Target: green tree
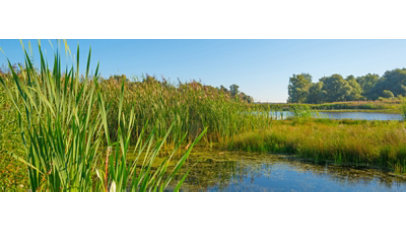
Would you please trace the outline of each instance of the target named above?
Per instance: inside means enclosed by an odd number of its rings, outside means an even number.
[[[368,75],[362,76],[356,78],[357,82],[358,82],[362,89],[362,96],[370,100],[372,100],[373,96],[372,90],[375,86],[376,84],[379,80],[379,75],[375,74],[371,74],[369,73]]]
[[[312,83],[312,79],[311,75],[307,74],[301,74],[297,75],[294,75],[289,79],[288,92],[289,95],[288,102],[295,103],[302,103],[306,101],[308,94],[310,86],[311,88]]]
[[[394,95],[395,96],[401,95],[402,96],[406,96],[406,69],[404,68],[402,69],[395,69],[390,71],[386,71],[382,77],[376,84],[374,88],[372,90],[372,95],[373,99],[375,99],[382,95],[384,90],[390,90]]]
[[[352,89],[350,85],[341,75],[337,74],[333,74],[332,76],[328,77],[324,77],[319,80],[324,83],[323,84],[322,90],[326,92],[325,97],[325,101],[328,102],[346,101],[351,95],[351,91]]]
[[[228,89],[222,85],[220,86],[220,90],[226,93],[229,93]]]
[[[320,103],[324,102],[325,92],[322,90],[323,86],[323,82],[316,82],[318,83],[313,83],[309,89],[309,90],[306,102],[309,103]]]
[[[351,88],[349,94],[346,99],[346,100],[353,101],[363,99],[362,92],[363,92],[362,88],[356,80],[354,76],[352,75],[351,75],[347,77],[346,80]]]
[[[389,90],[383,90],[382,95],[383,98],[394,98],[395,97],[393,93]]]
[[[233,97],[239,94],[239,86],[235,84],[231,84],[233,85],[230,85],[229,89],[230,88],[231,97],[232,95]]]
[[[241,99],[249,103],[251,103],[255,100],[252,99],[254,98],[242,92],[239,94],[239,95]]]

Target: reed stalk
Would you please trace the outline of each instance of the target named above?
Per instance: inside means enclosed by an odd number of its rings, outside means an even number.
[[[77,47],[76,66],[66,67],[63,73],[60,54],[57,50],[54,56],[53,69],[49,67],[39,43],[38,48],[40,56],[40,70],[35,69],[33,63],[26,50],[23,50],[25,55],[25,62],[18,74],[9,61],[11,80],[0,78],[0,82],[6,95],[11,101],[16,111],[21,132],[21,139],[25,153],[24,157],[13,153],[13,156],[28,167],[29,183],[32,191],[165,191],[196,143],[205,133],[205,129],[199,131],[193,143],[183,154],[181,159],[173,169],[169,170],[169,158],[157,168],[152,168],[153,163],[171,132],[171,127],[163,139],[156,135],[159,125],[152,126],[151,131],[148,135],[142,135],[147,126],[135,123],[136,115],[133,107],[129,113],[123,110],[124,97],[126,93],[122,84],[118,109],[113,111],[106,107],[105,96],[99,82],[98,64],[94,72],[90,74],[91,49],[89,52],[84,75],[80,75],[79,67],[80,63],[79,51]],[[131,161],[128,155],[130,145],[135,138],[136,142],[133,152],[136,156],[136,160]],[[116,129],[108,129],[112,122],[107,118],[115,113]],[[103,171],[102,157],[105,147],[108,152],[105,156],[105,167]],[[134,128],[140,131],[136,137],[132,137]],[[137,160],[144,154],[144,159],[140,164]],[[114,133],[114,140],[109,136]],[[178,184],[175,189],[180,189]]]

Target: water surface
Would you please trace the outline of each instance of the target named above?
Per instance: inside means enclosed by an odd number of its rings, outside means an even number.
[[[372,112],[313,112],[312,115],[315,118],[341,119],[366,120],[403,120],[403,118],[401,114],[382,113]],[[291,112],[287,111],[282,111],[278,112],[271,112],[271,116],[276,119],[285,119],[289,117],[293,117],[295,115]]]
[[[314,192],[341,191],[406,191],[406,178],[380,170],[367,168],[345,167],[334,165],[320,165],[309,163],[283,155],[230,152],[223,152],[217,153],[212,152],[208,153],[198,153],[191,155],[185,167],[191,170],[182,188],[183,191],[265,191],[269,192],[273,191],[282,192],[293,191],[297,192],[308,191]]]

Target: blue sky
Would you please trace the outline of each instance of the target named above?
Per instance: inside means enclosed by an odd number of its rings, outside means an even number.
[[[164,76],[175,84],[178,79],[185,81],[195,79],[207,84],[215,86],[236,84],[240,86],[240,90],[254,97],[255,101],[285,102],[288,96],[287,89],[289,78],[292,74],[303,73],[312,74],[314,82],[321,77],[337,73],[347,76],[351,74],[358,76],[370,73],[376,73],[381,75],[387,70],[406,67],[406,40],[153,40],[110,40],[93,39],[89,40],[68,40],[69,46],[74,54],[78,43],[80,46],[83,71],[89,46],[92,48],[92,61],[94,65],[99,60],[101,75],[107,77],[113,74],[125,74],[129,76],[139,76],[146,73],[159,77]],[[4,67],[6,63],[6,56],[12,63],[23,62],[23,54],[19,40],[0,40],[0,46],[6,55],[0,54],[0,66]],[[41,40],[41,43],[50,59],[58,44],[56,40]],[[37,40],[32,40],[35,63],[39,62],[36,53]],[[28,40],[24,40],[24,44],[28,48]],[[64,52],[63,43],[60,50]]]

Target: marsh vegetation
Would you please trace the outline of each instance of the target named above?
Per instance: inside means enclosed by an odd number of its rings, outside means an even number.
[[[72,66],[61,66],[61,55],[57,51],[50,67],[39,45],[40,67],[35,67],[29,54],[24,49],[25,59],[24,65],[14,66],[10,63],[7,71],[0,72],[0,187],[1,191],[177,191],[182,189],[183,183],[192,184],[197,171],[209,175],[216,164],[202,164],[198,161],[191,165],[194,146],[208,155],[230,150],[247,152],[280,153],[299,156],[314,163],[330,163],[345,165],[375,167],[400,174],[406,172],[406,129],[404,121],[366,121],[315,119],[311,116],[315,111],[359,109],[364,110],[389,110],[406,115],[406,107],[398,93],[398,98],[371,102],[339,102],[319,104],[264,104],[254,103],[251,97],[239,91],[237,85],[233,85],[228,89],[223,86],[216,88],[196,81],[175,83],[147,75],[140,78],[128,78],[124,75],[117,75],[106,78],[100,77],[98,65],[91,65],[91,51],[85,61],[87,67],[83,70],[78,69],[82,60],[79,54],[79,46],[72,57]],[[274,119],[271,112],[288,110],[294,115],[286,120]],[[66,52],[70,54],[70,48],[66,46]]]
[[[242,150],[246,151],[294,154],[310,159],[317,163],[322,162],[331,162],[343,164],[361,165],[368,166],[380,166],[399,173],[404,173],[406,169],[406,135],[405,126],[403,121],[366,121],[342,120],[314,119],[305,121],[303,120],[292,119],[283,121],[274,122],[270,129],[262,129],[235,135],[224,147],[231,150]]]

